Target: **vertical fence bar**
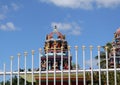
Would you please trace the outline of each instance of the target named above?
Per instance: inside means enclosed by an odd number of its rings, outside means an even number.
[[[86,81],[85,70],[85,46],[82,46],[83,58],[83,77],[84,85],[86,85]]]
[[[113,84],[117,85],[117,81],[116,72],[116,53],[115,55],[116,51],[115,53],[115,47],[113,47],[113,51],[114,55],[113,53],[114,57],[114,81],[115,83]]]
[[[17,85],[19,85],[20,81],[19,82],[20,76],[20,58],[21,54],[19,52],[18,55],[18,76],[17,81]]]
[[[61,85],[63,85],[63,45],[61,48]]]
[[[93,71],[92,58],[92,52],[93,46],[90,46],[90,62],[91,66],[90,64],[91,68],[91,85],[93,85]]]
[[[4,64],[3,68],[4,66],[4,70],[3,79],[3,85],[5,85],[6,77],[6,64]]]
[[[40,47],[39,52],[39,85],[41,85],[41,61],[42,49]]]
[[[76,85],[78,85],[78,46],[75,46],[75,50],[76,62]]]
[[[10,58],[11,62],[10,66],[11,70],[10,81],[10,85],[12,85],[12,79],[13,73],[12,75],[13,71],[12,73],[12,67],[13,63],[12,65],[13,57],[12,55]]]
[[[24,72],[24,76],[25,80],[24,81],[24,85],[26,85],[26,68],[27,70],[26,66],[26,62],[27,52],[24,52],[24,70],[25,68]]]
[[[106,67],[107,79],[107,85],[109,85],[109,81],[108,68],[108,47],[105,47],[106,55]]]
[[[46,58],[46,85],[48,85],[48,50],[49,48],[47,46],[46,53],[47,53]]]
[[[71,67],[70,63],[71,59],[70,61],[71,56],[70,51],[70,46],[68,46],[68,84],[71,85],[70,74],[70,67]]]
[[[32,50],[32,85],[34,85],[34,50]]]
[[[100,48],[102,47],[98,46],[98,60],[99,72],[99,85],[101,85],[101,71],[100,62],[101,64],[100,59],[101,61],[100,56]]]
[[[54,85],[56,85],[56,42],[54,45]],[[54,40],[54,42],[55,42],[55,41]]]

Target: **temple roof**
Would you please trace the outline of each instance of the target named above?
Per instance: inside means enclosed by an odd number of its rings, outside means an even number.
[[[47,35],[46,41],[47,40],[54,39],[54,35],[57,35],[57,39],[65,39],[65,37],[62,33],[58,31],[57,26],[55,26],[54,30],[52,30],[54,31]]]
[[[118,28],[116,32],[116,34],[120,34],[120,28]]]

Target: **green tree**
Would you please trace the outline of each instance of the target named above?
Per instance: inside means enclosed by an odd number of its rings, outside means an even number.
[[[109,55],[110,53],[112,48],[112,44],[109,42],[105,44],[105,46],[102,46],[103,50],[103,51],[100,52],[100,67],[102,68],[106,68],[106,47],[107,47],[108,56],[107,56],[109,59]],[[94,59],[98,59],[98,55],[94,57],[96,58]]]
[[[72,63],[72,69],[76,69],[76,63]],[[80,65],[78,63],[78,69],[80,69]]]
[[[17,76],[14,76],[12,79],[12,85],[17,85]],[[20,85],[24,85],[24,79],[20,77],[20,81],[19,79],[20,82]],[[7,80],[5,83],[5,85],[10,85],[10,80]],[[27,85],[33,85],[29,82],[27,82]],[[3,80],[1,83],[0,81],[0,85],[3,85]],[[35,84],[34,83],[34,85],[35,85]]]
[[[110,55],[109,55],[111,52],[112,47],[113,48],[112,44],[109,42],[104,45],[106,46],[102,46],[103,50],[104,51],[100,52],[100,61],[101,59],[100,64],[101,69],[102,68],[106,68],[106,51],[105,47],[109,47],[107,48],[108,56],[107,56],[109,59]],[[114,71],[109,71],[108,75],[109,81],[109,85],[114,85]],[[106,85],[107,77],[106,72],[101,72],[101,77],[102,85]],[[120,72],[118,71],[116,71],[117,85],[120,84]],[[94,57],[96,58],[94,59],[98,59],[98,55]],[[97,74],[97,76],[95,75],[94,77],[98,77],[99,78]],[[108,64],[109,64],[109,63],[108,62]]]

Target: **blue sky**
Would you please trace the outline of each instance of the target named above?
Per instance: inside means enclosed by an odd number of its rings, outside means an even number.
[[[6,63],[7,70],[11,69],[10,68],[10,56],[14,56],[13,66],[14,70],[17,70],[17,53],[21,53],[21,59],[20,63],[22,69],[24,66],[24,52],[26,51],[28,52],[27,63],[27,68],[31,68],[31,50],[35,50],[35,66],[37,69],[38,65],[38,50],[39,48],[43,48],[44,43],[46,34],[47,34],[53,31],[53,26],[56,25],[58,26],[58,30],[64,34],[65,34],[69,44],[71,47],[72,54],[74,55],[74,46],[77,45],[79,46],[79,62],[82,63],[82,51],[81,46],[85,44],[87,52],[89,53],[89,46],[92,45],[94,46],[94,54],[93,58],[97,53],[97,46],[100,45],[105,45],[106,42],[110,42],[112,41],[114,32],[120,27],[120,9],[120,0],[0,0],[0,68],[2,71],[3,67],[3,63]],[[86,56],[86,60],[89,61],[89,56]],[[75,57],[73,55],[73,62],[75,61]]]

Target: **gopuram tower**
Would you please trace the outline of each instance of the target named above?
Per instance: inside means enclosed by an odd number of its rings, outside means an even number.
[[[64,35],[58,31],[56,25],[52,33],[46,35],[46,38],[44,46],[44,53],[42,54],[41,61],[41,69],[42,71],[46,71],[46,69],[51,70],[55,69],[54,68],[54,65],[56,70],[62,70],[60,69],[67,70],[68,70],[69,65],[68,67],[68,65],[69,61],[68,63],[69,60],[67,59],[70,59],[70,66],[71,67],[71,62],[72,58],[69,54],[68,56],[69,50],[69,48],[68,43],[65,38],[65,35]],[[71,69],[73,68],[70,68]]]
[[[116,63],[116,67],[119,68],[120,66],[120,28],[118,28],[116,32],[114,34],[114,38],[112,43],[112,47],[116,48],[115,49],[115,55]],[[113,49],[111,49],[111,53],[109,61],[109,65],[112,69],[114,66],[114,54]]]

